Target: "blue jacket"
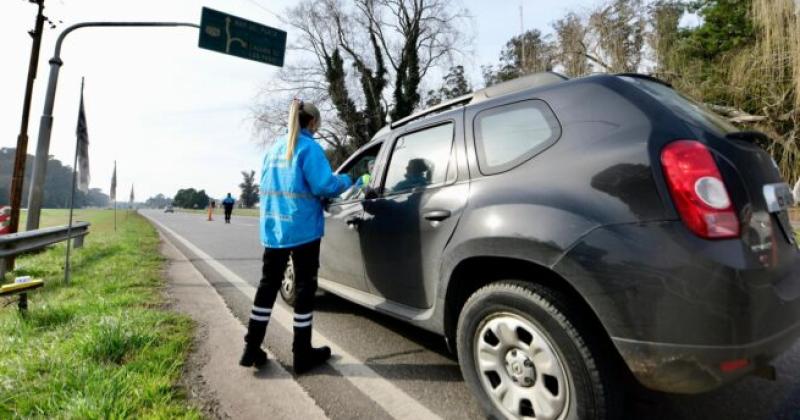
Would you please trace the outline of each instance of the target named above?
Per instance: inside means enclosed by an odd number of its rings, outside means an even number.
[[[296,143],[293,158],[289,163],[286,159],[287,135],[281,136],[264,156],[260,186],[260,235],[263,246],[269,248],[290,248],[320,239],[324,233],[323,208],[321,198],[328,197],[336,197],[353,184],[347,175],[334,175],[323,149],[313,138],[309,131],[302,129]]]
[[[222,204],[227,207],[228,206],[233,206],[235,203],[235,199],[234,199],[231,197],[225,197],[227,198],[223,199]]]

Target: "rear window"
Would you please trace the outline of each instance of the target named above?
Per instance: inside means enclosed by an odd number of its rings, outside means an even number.
[[[693,123],[697,125],[714,129],[723,135],[729,133],[739,131],[735,126],[723,117],[715,113],[702,104],[694,100],[672,88],[657,82],[635,77],[621,77],[625,80],[636,85],[666,106],[678,113],[687,117]]]
[[[474,133],[480,171],[484,174],[492,174],[506,171],[531,158],[551,145],[560,137],[561,129],[555,116],[546,103],[540,100],[529,100],[488,109],[478,113],[474,120]]]

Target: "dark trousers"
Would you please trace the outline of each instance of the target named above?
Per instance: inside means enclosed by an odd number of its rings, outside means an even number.
[[[233,208],[232,206],[225,206],[224,209],[225,220],[226,222],[230,222],[232,212]]]
[[[264,338],[273,307],[282,282],[289,258],[292,257],[296,298],[294,309],[294,351],[305,351],[311,348],[311,331],[314,299],[317,288],[317,275],[319,264],[320,239],[294,248],[265,248],[263,256],[262,277],[256,293],[248,325],[248,331],[244,341],[250,346],[260,346]]]

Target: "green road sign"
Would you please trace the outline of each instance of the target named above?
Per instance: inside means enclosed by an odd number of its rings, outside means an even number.
[[[204,7],[202,11],[199,40],[199,47],[243,58],[279,66],[283,66],[286,44],[287,32]]]

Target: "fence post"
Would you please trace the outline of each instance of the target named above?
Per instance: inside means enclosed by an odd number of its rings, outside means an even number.
[[[11,207],[5,206],[0,209],[0,235],[5,235],[10,233],[10,221]],[[10,258],[8,259],[0,259],[0,283],[4,282],[6,272],[9,265]]]

